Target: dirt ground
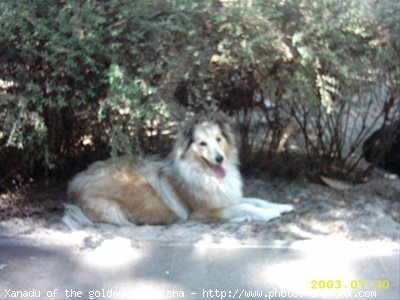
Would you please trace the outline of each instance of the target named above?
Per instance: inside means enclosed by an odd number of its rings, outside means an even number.
[[[328,236],[358,241],[365,240],[400,241],[400,180],[395,177],[390,178],[377,173],[368,183],[351,186],[346,190],[339,190],[322,184],[300,179],[289,181],[257,175],[245,178],[245,195],[280,203],[289,203],[295,205],[295,210],[269,222],[238,223],[210,221],[205,222],[189,221],[168,226],[149,226],[117,227],[100,223],[93,228],[85,228],[78,231],[84,234],[84,244],[90,247],[102,240],[116,236],[128,237],[134,240],[159,240],[169,242],[175,241],[192,243],[202,241],[214,243],[226,242],[245,243],[262,243],[270,241],[290,242],[299,240],[316,239]],[[0,234],[7,236],[21,235],[34,236],[45,235],[56,232],[68,233],[68,229],[60,222],[63,211],[62,203],[66,201],[65,196],[65,183],[61,185],[44,189],[38,186],[22,189],[17,192],[0,195]]]

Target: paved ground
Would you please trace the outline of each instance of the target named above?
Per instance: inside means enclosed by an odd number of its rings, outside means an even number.
[[[348,242],[344,240],[326,238],[312,241],[300,241],[289,244],[269,241],[265,244],[249,245],[205,243],[207,242],[181,244],[152,241],[135,241],[122,237],[114,237],[88,247],[88,243],[79,243],[65,235],[58,237],[49,236],[39,241],[30,238],[2,236],[0,231],[0,299],[18,298],[63,299],[156,299],[165,298],[210,299],[321,299],[325,296],[335,299],[399,299],[400,291],[399,285],[400,279],[399,245],[394,242]]]
[[[283,215],[280,219],[265,223],[196,222],[192,221],[166,226],[117,227],[104,224],[72,232],[60,224],[61,211],[59,205],[65,188],[52,193],[39,187],[38,192],[30,190],[0,195],[0,220],[3,212],[4,221],[0,221],[0,299],[23,298],[58,299],[158,299],[162,298],[213,299],[320,299],[400,299],[399,277],[400,267],[400,209],[398,198],[400,187],[398,181],[381,178],[343,190],[337,190],[307,181],[287,182],[277,179],[264,180],[252,178],[245,180],[245,195],[296,205],[296,210],[292,213]]]

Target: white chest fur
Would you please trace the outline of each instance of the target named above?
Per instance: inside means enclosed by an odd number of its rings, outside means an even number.
[[[242,199],[242,180],[239,170],[233,165],[229,165],[225,166],[226,176],[221,179],[216,177],[210,170],[206,168],[199,162],[195,160],[181,160],[173,165],[176,173],[175,179],[180,189],[183,189],[190,199],[184,199],[191,201],[191,206],[196,209],[199,208],[220,208],[230,206],[239,203]]]

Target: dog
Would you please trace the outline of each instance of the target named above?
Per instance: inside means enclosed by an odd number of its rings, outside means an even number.
[[[89,225],[99,222],[118,225],[147,224],[169,224],[190,219],[219,219],[235,221],[268,221],[292,210],[292,205],[272,203],[264,200],[252,198],[244,198],[242,188],[243,184],[239,168],[238,151],[231,128],[222,114],[201,114],[192,118],[179,132],[171,152],[165,159],[134,159],[123,157],[94,163],[86,170],[76,175],[69,184],[67,193],[69,198],[75,200],[77,205],[66,205],[67,211],[63,219],[64,223],[73,228]]]
[[[380,129],[375,131],[367,138],[363,144],[363,155],[366,161],[371,163],[383,169],[388,172],[396,174],[400,177],[400,120],[398,120]]]

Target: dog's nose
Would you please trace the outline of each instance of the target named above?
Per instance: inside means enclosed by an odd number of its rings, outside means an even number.
[[[224,158],[222,155],[218,154],[215,159],[218,164],[219,162],[219,164],[223,162]]]

